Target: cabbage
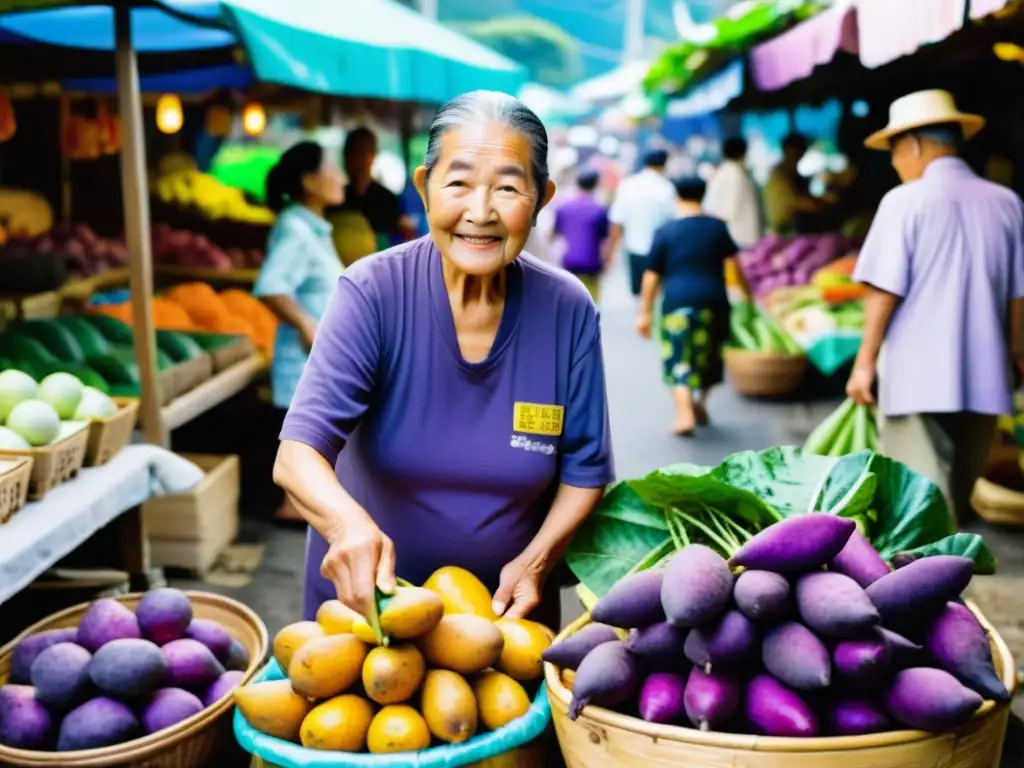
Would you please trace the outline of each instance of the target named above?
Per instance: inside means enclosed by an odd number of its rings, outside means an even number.
[[[52,373],[41,381],[37,395],[38,399],[52,406],[60,419],[70,419],[74,414],[83,395],[84,386],[81,381],[70,373]]]
[[[31,376],[17,369],[8,369],[0,373],[0,422],[4,422],[13,407],[23,400],[35,398],[37,390],[37,384]]]
[[[80,401],[73,415],[74,420],[90,420],[107,419],[115,415],[117,411],[117,407],[113,400],[106,394],[94,388],[86,386],[83,391]]]
[[[7,427],[17,433],[33,446],[38,446],[50,443],[58,436],[60,428],[60,419],[55,409],[44,401],[36,399],[30,399],[17,404],[11,411],[7,420]]]
[[[20,435],[7,427],[0,427],[0,450],[25,450],[31,447],[29,443]]]

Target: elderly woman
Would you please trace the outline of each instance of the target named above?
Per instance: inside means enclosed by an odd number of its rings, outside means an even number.
[[[547,135],[537,116],[514,98],[495,92],[473,92],[454,99],[438,112],[430,129],[425,161],[414,176],[428,216],[430,235],[359,261],[339,279],[284,424],[274,475],[309,522],[303,615],[309,620],[323,601],[336,596],[367,616],[374,611],[375,586],[389,593],[397,576],[419,584],[446,563],[467,568],[492,589],[497,614],[557,623],[557,590],[544,587],[575,530],[593,509],[613,475],[598,313],[580,281],[522,252],[538,213],[555,192],[547,174]],[[547,613],[534,612],[548,596]]]

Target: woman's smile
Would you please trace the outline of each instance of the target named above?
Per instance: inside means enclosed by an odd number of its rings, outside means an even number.
[[[501,243],[504,238],[498,236],[486,235],[473,235],[456,233],[454,236],[464,246],[472,250],[479,250],[483,251],[492,249],[496,245]]]

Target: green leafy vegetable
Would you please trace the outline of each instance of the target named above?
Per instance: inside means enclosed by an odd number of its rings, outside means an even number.
[[[958,532],[941,540],[920,546],[906,552],[910,554],[918,554],[923,556],[944,555],[949,555],[972,558],[975,564],[974,570],[976,574],[992,574],[996,572],[997,566],[996,558],[978,534]]]

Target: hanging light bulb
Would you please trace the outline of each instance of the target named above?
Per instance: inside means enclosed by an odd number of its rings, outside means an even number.
[[[261,134],[266,127],[267,121],[267,116],[264,107],[258,102],[250,102],[245,105],[242,116],[243,127],[246,133],[253,136]]]
[[[164,94],[158,99],[156,110],[156,121],[158,129],[165,134],[176,134],[183,126],[183,112],[181,100],[176,94]]]

